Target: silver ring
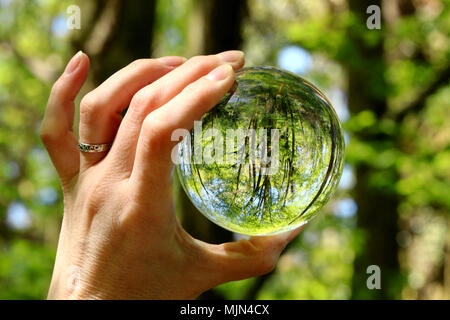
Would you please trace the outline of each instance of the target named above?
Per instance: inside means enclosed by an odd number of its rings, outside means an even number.
[[[88,144],[80,142],[78,142],[78,149],[82,152],[90,153],[94,153],[103,152],[109,150],[112,144]]]

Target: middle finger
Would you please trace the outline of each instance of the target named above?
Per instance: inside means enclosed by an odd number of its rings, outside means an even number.
[[[186,61],[183,65],[162,77],[153,83],[143,88],[136,93],[132,100],[129,108],[119,128],[115,143],[111,149],[111,153],[118,158],[119,162],[125,165],[127,171],[131,171],[135,156],[136,147],[142,123],[147,115],[154,110],[165,104],[181,92],[186,86],[204,76],[221,64],[230,64],[236,71],[244,66],[244,53],[236,50],[226,51],[216,55],[202,56],[197,56]]]

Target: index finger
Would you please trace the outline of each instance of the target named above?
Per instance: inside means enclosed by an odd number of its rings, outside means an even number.
[[[234,83],[234,72],[232,66],[227,64],[223,64],[212,71],[207,75],[190,84],[179,94],[167,103],[151,113],[146,117],[142,125],[136,149],[136,154],[131,175],[131,179],[133,183],[137,188],[136,192],[146,192],[146,187],[156,181],[160,184],[170,181],[170,174],[173,164],[171,160],[171,151],[178,143],[178,141],[171,141],[172,131],[179,129],[183,129],[190,130],[193,126],[195,120],[199,120],[204,114],[220,101]]]

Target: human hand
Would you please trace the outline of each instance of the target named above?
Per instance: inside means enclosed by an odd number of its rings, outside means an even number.
[[[178,143],[171,140],[171,133],[177,128],[192,129],[194,120],[198,120],[224,96],[234,82],[234,72],[245,64],[242,52],[230,51],[217,55],[199,56],[186,60],[180,57],[168,57],[137,60],[116,73],[82,99],[80,106],[80,120],[79,129],[80,141],[91,144],[114,142],[109,152],[93,153],[78,152],[76,136],[72,133],[74,114],[74,100],[86,79],[89,67],[89,58],[81,52],[72,58],[63,74],[53,86],[41,130],[41,136],[60,177],[64,198],[64,213],[54,270],[48,297],[52,299],[193,299],[206,290],[222,283],[263,274],[272,270],[282,250],[300,231],[300,229],[273,236],[258,237],[217,245],[209,244],[191,237],[178,223],[173,207],[171,150]],[[128,110],[123,120],[120,114],[128,106]]]

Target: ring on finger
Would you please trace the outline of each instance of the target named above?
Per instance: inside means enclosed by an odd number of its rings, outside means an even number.
[[[78,144],[78,148],[81,152],[92,153],[96,153],[108,151],[111,147],[112,144],[111,143],[101,144],[89,144],[79,141]]]

